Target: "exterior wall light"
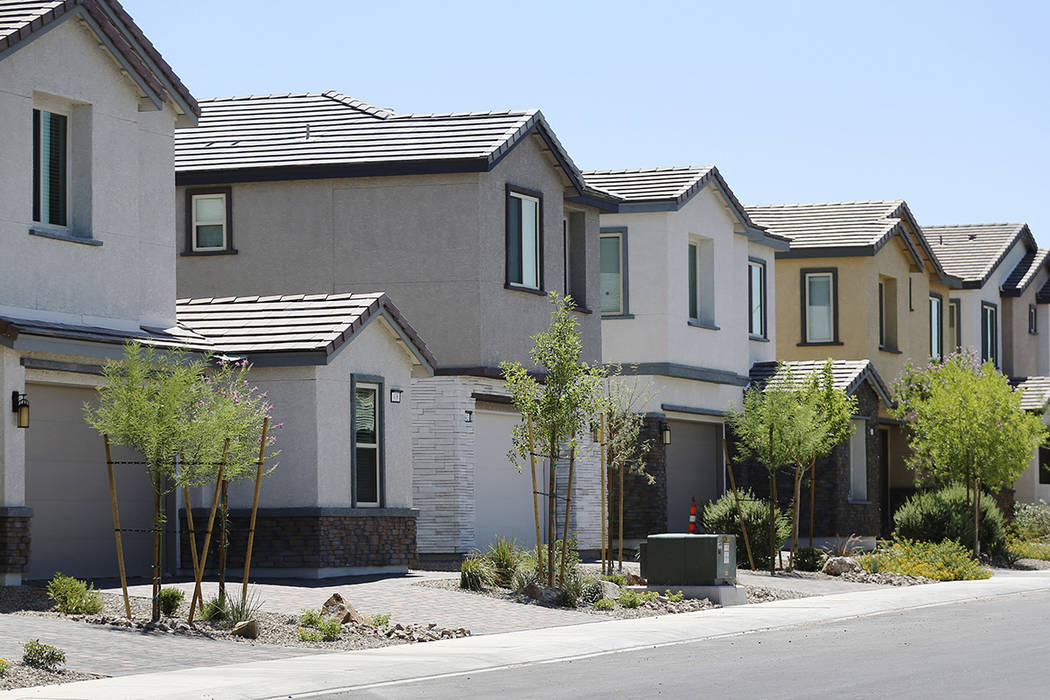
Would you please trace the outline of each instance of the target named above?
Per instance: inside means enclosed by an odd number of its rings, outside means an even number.
[[[401,403],[402,401],[403,390],[395,388],[390,390],[390,399],[391,403]]]
[[[16,391],[12,391],[12,410],[17,416],[17,427],[24,429],[29,427],[29,412],[30,406],[27,398],[27,394]]]
[[[669,424],[666,422],[662,422],[660,426],[661,430],[662,442],[665,446],[671,444],[671,430]]]
[[[473,421],[473,411],[471,410],[465,410],[465,417],[464,419],[466,423],[472,423]]]

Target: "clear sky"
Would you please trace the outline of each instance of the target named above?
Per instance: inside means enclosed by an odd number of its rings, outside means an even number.
[[[335,90],[402,112],[476,111],[539,107],[579,167],[584,169],[716,164],[739,199],[748,204],[905,198],[922,224],[1028,221],[1041,245],[1050,245],[1050,3],[1044,2],[676,2],[607,0],[602,2],[410,1],[404,0],[277,2],[270,0],[123,0],[126,8],[197,97]]]

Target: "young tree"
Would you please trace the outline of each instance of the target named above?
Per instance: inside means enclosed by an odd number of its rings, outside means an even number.
[[[554,306],[549,327],[532,337],[534,345],[529,354],[535,369],[543,375],[542,383],[520,362],[501,362],[500,366],[516,407],[523,417],[523,423],[515,427],[512,436],[512,450],[507,455],[520,471],[523,461],[530,461],[536,453],[535,437],[539,436],[539,444],[549,450],[548,509],[548,545],[546,574],[548,584],[553,586],[555,559],[553,543],[557,540],[556,507],[558,498],[556,474],[561,450],[567,446],[569,454],[568,492],[564,498],[566,513],[566,531],[570,508],[575,453],[584,435],[588,434],[592,419],[602,411],[601,381],[605,371],[599,366],[591,366],[581,360],[582,343],[571,297],[563,297],[552,291],[549,302]],[[562,532],[562,563],[565,557],[568,533]],[[537,571],[544,570],[539,549],[537,555]],[[564,570],[559,581],[564,583]]]
[[[1027,467],[1034,450],[1046,440],[1046,428],[1041,419],[1021,408],[1021,392],[1015,390],[991,362],[979,363],[973,351],[949,356],[924,368],[916,368],[909,364],[895,386],[897,405],[893,411],[895,417],[904,420],[912,453],[905,463],[917,474],[920,483],[963,483],[972,488],[975,536],[975,554],[980,557],[980,498],[982,485],[995,492],[1011,486]]]

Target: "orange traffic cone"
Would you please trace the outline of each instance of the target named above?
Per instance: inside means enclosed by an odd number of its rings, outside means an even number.
[[[690,508],[689,521],[689,528],[688,530],[690,534],[697,534],[697,505],[694,497],[693,496]]]

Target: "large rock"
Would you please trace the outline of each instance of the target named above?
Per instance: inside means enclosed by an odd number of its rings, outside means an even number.
[[[565,591],[559,587],[553,586],[546,586],[534,581],[524,587],[522,591],[525,595],[541,603],[555,605],[559,603]]]
[[[353,622],[359,624],[367,624],[368,620],[360,613],[356,610],[352,604],[344,600],[340,593],[335,593],[322,605],[321,614],[324,618],[335,620],[342,624]]]
[[[615,600],[620,598],[621,590],[619,586],[613,582],[602,580],[600,583],[602,591],[602,597],[606,599]]]
[[[834,576],[839,576],[848,572],[858,572],[862,570],[858,562],[854,559],[850,557],[830,557],[825,563],[821,572]]]
[[[250,620],[237,623],[231,630],[231,635],[240,636],[250,639],[256,639],[258,636],[258,626],[256,620]]]

